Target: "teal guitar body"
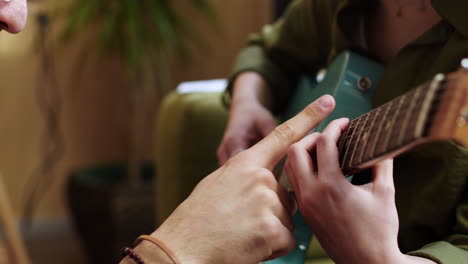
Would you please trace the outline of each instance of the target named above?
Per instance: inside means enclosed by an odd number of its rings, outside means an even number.
[[[350,51],[343,51],[332,63],[327,70],[323,79],[315,80],[305,77],[299,81],[298,86],[281,117],[283,121],[287,120],[296,115],[310,103],[324,94],[330,94],[335,98],[336,104],[336,108],[328,118],[317,127],[314,131],[322,131],[328,123],[338,118],[345,117],[353,119],[372,110],[371,98],[375,87],[384,69],[382,65]],[[296,240],[296,248],[288,254],[277,259],[264,262],[270,264],[304,264],[308,247],[312,238],[312,232],[305,223],[299,211],[293,218],[295,226],[294,236]]]

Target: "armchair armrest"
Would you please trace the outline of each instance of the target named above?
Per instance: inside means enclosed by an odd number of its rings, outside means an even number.
[[[157,224],[161,224],[184,199],[188,196],[199,181],[218,167],[216,153],[217,147],[222,138],[228,117],[228,112],[223,105],[221,99],[222,92],[226,86],[226,82],[221,80],[217,81],[182,83],[177,90],[170,93],[162,102],[157,121],[155,147],[155,159],[157,176],[156,181],[156,214]],[[208,92],[199,88],[204,86],[209,88]]]

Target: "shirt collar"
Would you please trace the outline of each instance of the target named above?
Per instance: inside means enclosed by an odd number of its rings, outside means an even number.
[[[465,37],[468,37],[468,18],[466,15],[466,10],[468,10],[468,0],[431,0],[434,8],[439,14],[443,20],[439,23],[433,26],[433,28],[422,35],[414,41],[411,45],[430,44],[442,42],[445,42],[451,33],[455,30]],[[352,40],[355,31],[360,17],[367,12],[372,12],[372,10],[378,2],[374,0],[362,0],[358,1],[352,0],[345,0],[338,12],[338,23],[342,31],[348,39]]]
[[[417,45],[421,45],[434,44],[446,42],[453,32],[455,31],[464,36],[464,37],[468,37],[468,20],[465,13],[468,8],[468,1],[464,0],[432,0],[432,5],[436,11],[442,18],[442,20],[415,40],[414,42],[409,44],[410,46]]]
[[[442,18],[451,24],[455,29],[466,37],[468,37],[468,18],[466,14],[468,7],[468,1],[464,0],[432,0],[432,4],[434,8],[439,14]]]

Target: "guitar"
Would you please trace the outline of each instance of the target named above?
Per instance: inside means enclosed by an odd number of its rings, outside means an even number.
[[[322,82],[307,80],[301,82],[284,114],[284,121],[296,114],[309,103],[325,93],[331,94],[335,97],[337,109],[314,131],[322,131],[330,121],[340,117],[347,117],[354,120],[350,121],[349,125],[341,134],[338,143],[340,165],[344,175],[350,176],[386,158],[394,157],[418,145],[439,140],[453,140],[463,146],[468,147],[468,70],[461,70],[447,76],[440,74],[434,77],[432,81],[425,83],[385,104],[373,110],[370,102],[375,86],[383,70],[381,65],[346,50],[335,59]],[[294,235],[297,243],[296,248],[287,255],[277,259],[265,262],[271,264],[303,264],[305,259],[307,248],[313,235],[298,212],[293,218],[295,225]]]
[[[435,76],[433,80],[424,84],[370,112],[350,122],[349,127],[343,131],[338,143],[342,171],[346,175],[351,175],[360,171],[383,159],[396,156],[418,145],[439,140],[452,140],[463,146],[468,147],[468,70],[461,70],[447,76],[440,74]]]

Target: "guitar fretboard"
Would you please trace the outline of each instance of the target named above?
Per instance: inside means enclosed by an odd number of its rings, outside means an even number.
[[[338,142],[339,156],[339,160],[344,174],[349,175],[355,172],[360,165],[403,147],[418,139],[423,138],[427,132],[430,126],[434,112],[437,108],[438,103],[444,90],[444,85],[439,81],[433,81],[422,85],[413,90],[350,122],[348,128],[344,130]]]

